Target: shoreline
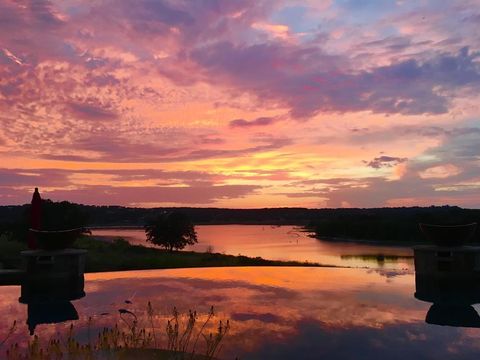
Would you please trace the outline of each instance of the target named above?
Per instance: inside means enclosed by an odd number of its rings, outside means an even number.
[[[421,245],[425,245],[425,242],[409,242],[405,241],[405,242],[392,241],[392,242],[385,240],[361,239],[348,238],[328,236],[321,236],[320,238],[314,235],[313,234],[312,238],[322,241],[330,242],[339,242],[354,243],[371,245],[382,246],[395,247],[410,248],[414,246]]]
[[[288,226],[297,227],[302,230],[306,228],[304,226],[297,223],[280,223],[282,224],[274,223],[269,223],[247,222],[244,223],[240,222],[228,222],[210,223],[195,223],[194,226],[223,226],[228,225],[251,226],[267,226],[275,228],[284,226]],[[144,226],[140,225],[98,225],[88,226],[84,226],[91,230],[144,230]]]
[[[317,240],[329,242],[337,242],[354,243],[370,245],[394,247],[410,248],[417,245],[425,245],[425,242],[411,242],[407,241],[403,242],[382,240],[348,238],[332,236],[325,236],[317,237],[314,231],[309,229],[302,225],[294,224],[274,224],[240,223],[220,223],[210,224],[206,223],[204,224],[195,224],[199,226],[217,226],[230,225],[253,226],[269,226],[274,227],[291,226],[296,227],[299,232],[310,233],[307,236]],[[94,231],[97,230],[143,230],[144,228],[140,226],[104,226],[100,227],[94,227],[88,228]],[[124,236],[102,235],[94,235],[97,237],[105,241],[111,241],[117,238],[129,238]]]
[[[76,240],[72,248],[87,250],[85,273],[94,273],[123,271],[200,268],[233,267],[319,267],[344,268],[340,266],[310,262],[271,260],[258,257],[250,257],[242,255],[232,255],[217,253],[186,251],[172,251],[139,245],[129,244],[126,240],[117,238],[110,241],[89,236],[85,236]],[[0,286],[17,284],[24,275],[20,251],[26,250],[26,244],[16,243],[14,248],[10,249],[4,248],[9,251],[10,260],[8,269],[0,269]]]
[[[242,255],[232,255],[217,253],[186,251],[169,251],[162,249],[129,244],[127,240],[121,239],[115,239],[111,241],[100,240],[95,237],[84,237],[77,240],[75,247],[87,250],[87,257],[86,272],[124,271],[129,270],[168,269],[179,268],[224,267],[253,266],[274,266],[281,267],[285,266],[320,267],[332,267],[332,265],[327,265],[311,262],[290,261],[270,260],[259,257],[250,257]]]

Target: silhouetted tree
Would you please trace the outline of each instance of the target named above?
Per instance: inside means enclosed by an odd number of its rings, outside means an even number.
[[[160,246],[171,251],[174,249],[182,249],[187,245],[192,245],[197,243],[197,237],[194,226],[187,215],[177,212],[173,212],[169,213],[164,213],[149,221],[145,226],[145,232],[147,237],[147,241],[151,242],[156,245]]]

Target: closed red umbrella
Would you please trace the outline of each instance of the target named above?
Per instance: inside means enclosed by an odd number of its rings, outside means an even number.
[[[42,201],[39,193],[38,188],[35,188],[31,203],[30,224],[30,228],[38,230],[42,229],[41,228],[41,207]],[[37,241],[35,236],[36,235],[29,231],[28,238],[28,247],[31,249],[37,249]]]

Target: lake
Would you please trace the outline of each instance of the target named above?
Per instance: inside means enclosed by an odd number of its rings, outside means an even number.
[[[234,255],[240,255],[276,260],[289,260],[314,262],[329,265],[355,267],[364,267],[380,269],[394,269],[408,271],[413,271],[413,252],[410,247],[394,246],[388,246],[366,243],[360,243],[344,241],[319,240],[311,237],[299,227],[291,226],[245,225],[200,225],[195,227],[198,237],[198,244],[185,248],[189,250],[202,252],[210,251]],[[149,246],[154,246],[147,242],[143,229],[97,229],[92,231],[93,236],[113,238],[121,237],[133,244]]]
[[[200,313],[199,322],[204,321],[211,304],[215,307],[215,315],[208,329],[214,331],[219,320],[230,320],[230,330],[222,344],[220,359],[322,359],[458,359],[478,359],[480,352],[480,329],[460,327],[465,317],[449,308],[443,308],[415,299],[415,277],[411,274],[394,271],[386,273],[379,269],[241,267],[134,271],[85,274],[86,297],[71,302],[78,313],[79,321],[37,325],[34,332],[43,340],[57,333],[66,334],[71,323],[75,324],[75,336],[82,341],[88,341],[88,337],[95,338],[104,326],[124,325],[119,309],[133,312],[142,326],[151,326],[146,311],[147,302],[151,301],[154,311],[153,320],[159,344],[166,344],[165,328],[174,306],[182,313],[194,308]],[[6,334],[11,323],[16,319],[18,323],[17,330],[7,343],[18,342],[22,347],[29,338],[27,326],[27,305],[19,304],[20,286],[2,286],[0,290],[0,343]],[[52,307],[42,318],[56,319],[58,308]],[[466,309],[478,316],[478,304]],[[456,322],[457,326],[439,326],[446,321]],[[28,316],[35,317],[34,308],[28,305]],[[0,350],[0,357],[4,355],[6,344]]]

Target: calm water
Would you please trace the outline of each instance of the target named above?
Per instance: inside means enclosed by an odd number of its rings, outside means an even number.
[[[81,318],[75,322],[78,337],[85,340],[87,336],[87,318],[94,319],[89,331],[93,337],[104,326],[111,326],[116,322],[122,323],[118,314],[119,307],[136,313],[141,324],[149,325],[145,313],[147,301],[151,301],[155,310],[155,327],[161,344],[166,340],[163,335],[171,307],[175,306],[182,312],[195,309],[205,314],[213,304],[218,312],[215,321],[230,319],[231,329],[223,344],[220,358],[231,359],[237,356],[242,359],[317,359],[321,358],[356,359],[477,359],[480,354],[480,330],[475,328],[452,327],[427,324],[425,320],[432,304],[414,299],[415,284],[414,275],[393,271],[386,273],[381,270],[329,268],[253,268],[245,267],[136,271],[90,274],[86,275],[86,297],[72,302]],[[12,341],[25,342],[29,337],[26,322],[27,306],[18,303],[20,287],[0,287],[0,340],[6,333],[9,325],[15,318],[20,322]],[[58,324],[37,325],[36,333],[44,339],[57,332],[64,334],[70,322]],[[436,318],[450,315],[436,311]],[[5,353],[0,349],[0,358]]]
[[[300,228],[292,226],[231,225],[205,225],[196,227],[198,238],[198,244],[185,249],[203,252],[210,250],[221,253],[236,255],[240,254],[253,257],[259,256],[266,259],[306,261],[339,266],[364,267],[382,269],[396,269],[409,271],[413,270],[413,250],[409,247],[382,246],[350,242],[324,241],[309,237],[308,233],[302,232]],[[123,237],[131,243],[152,246],[151,244],[146,242],[144,230],[107,229],[109,230],[93,230],[93,236],[118,237]]]

